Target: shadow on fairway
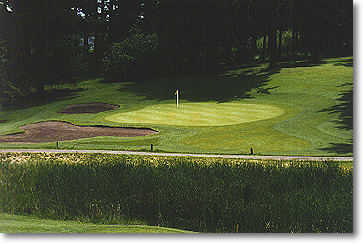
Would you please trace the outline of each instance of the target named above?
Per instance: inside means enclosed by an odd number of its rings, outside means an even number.
[[[330,114],[334,113],[338,113],[339,115],[338,120],[334,121],[339,129],[352,130],[353,128],[353,88],[352,90],[344,92],[339,95],[340,97],[336,100],[340,103],[331,107],[320,111],[321,112],[327,112]]]
[[[142,96],[146,100],[155,100],[159,102],[165,100],[175,99],[174,93],[178,88],[180,92],[180,99],[192,102],[206,102],[210,101],[225,102],[231,101],[237,99],[244,99],[253,98],[250,93],[253,89],[257,89],[257,92],[267,94],[277,87],[267,87],[267,85],[271,75],[280,72],[280,68],[271,70],[258,68],[257,66],[250,65],[247,67],[241,66],[232,70],[227,70],[219,74],[194,75],[174,76],[170,76],[167,78],[163,78],[132,83],[129,84],[123,87],[120,91],[126,90],[133,93],[138,96]]]
[[[131,92],[138,96],[142,96],[147,100],[154,100],[159,101],[174,99],[174,93],[177,88],[181,92],[180,99],[192,102],[206,102],[210,101],[227,102],[237,99],[244,99],[253,98],[250,93],[254,89],[261,94],[270,94],[272,90],[279,87],[269,87],[268,84],[271,75],[278,73],[284,68],[310,67],[319,66],[327,62],[322,60],[316,62],[304,59],[299,59],[295,61],[285,60],[277,63],[273,68],[264,68],[267,64],[260,63],[230,66],[229,68],[223,68],[223,71],[218,74],[197,75],[169,76],[166,78],[154,79],[135,82],[123,87],[121,91],[126,90]]]
[[[307,60],[298,60],[296,61],[288,61],[280,62],[279,65],[280,68],[289,68],[306,67],[312,67],[319,66],[323,64],[326,64],[326,62],[322,60],[317,61]]]
[[[338,114],[338,119],[334,121],[337,125],[336,128],[344,130],[353,130],[353,88],[349,91],[343,92],[337,100],[339,103],[331,107],[320,111],[321,112],[328,112],[329,114],[336,113]],[[353,153],[353,139],[348,143],[331,143],[331,147],[324,148],[320,149],[322,150],[334,153],[341,153],[339,154],[348,153]],[[349,86],[352,84],[347,83],[339,86]]]
[[[35,93],[24,97],[20,97],[12,104],[4,104],[4,108],[5,110],[10,109],[22,109],[31,107],[36,106],[44,105],[50,103],[63,100],[71,99],[76,97],[80,97],[78,93],[85,90],[85,89],[81,88],[77,89],[63,88],[65,89],[53,89],[47,90],[41,93]]]
[[[353,67],[353,58],[350,59],[342,60],[335,64],[333,65],[338,66]]]
[[[321,150],[332,153],[342,154],[353,153],[353,142],[351,139],[351,143],[331,143],[329,147],[326,148],[322,148]]]

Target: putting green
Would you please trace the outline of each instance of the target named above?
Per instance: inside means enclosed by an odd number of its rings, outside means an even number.
[[[190,126],[215,126],[230,125],[268,119],[274,117],[284,114],[283,110],[278,107],[270,105],[251,104],[231,103],[181,103],[177,109],[176,104],[161,104],[149,106],[139,110],[114,114],[107,117],[104,119],[115,122],[128,123],[153,124],[167,125]]]

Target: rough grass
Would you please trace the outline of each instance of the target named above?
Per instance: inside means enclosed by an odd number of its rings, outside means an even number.
[[[81,125],[89,125],[100,124],[117,126],[150,127],[159,131],[158,135],[147,136],[142,138],[128,138],[102,137],[62,142],[61,149],[103,149],[148,150],[153,143],[155,150],[174,152],[248,154],[251,146],[258,155],[352,155],[352,90],[353,76],[352,57],[342,58],[326,59],[317,65],[308,62],[280,63],[280,67],[273,70],[266,69],[267,65],[252,65],[232,68],[218,75],[171,77],[134,82],[106,83],[101,80],[89,80],[81,82],[77,87],[59,86],[58,90],[67,91],[58,96],[53,96],[45,102],[23,108],[8,108],[0,113],[0,119],[7,121],[0,124],[0,135],[20,131],[19,127],[25,124],[47,120],[62,120]],[[87,103],[90,102],[101,102],[121,105],[117,110],[93,114],[62,114],[56,113],[70,104]],[[190,106],[197,106],[193,110],[185,112],[188,119],[184,124],[177,124],[181,121],[175,113],[167,113],[167,108],[175,106],[174,91],[180,89],[182,102]],[[55,148],[55,143],[43,143],[41,144],[0,144],[0,148]],[[267,108],[261,113],[250,113],[243,109],[252,104],[260,108]],[[204,106],[207,111],[206,121],[194,115]],[[219,110],[213,114],[213,109]],[[214,109],[212,104],[217,104]]]
[[[40,217],[64,220],[80,220],[87,222],[110,224],[134,223],[136,220],[144,224],[190,230],[201,232],[236,232],[239,224],[238,232],[254,233],[271,232],[283,233],[300,232],[304,233],[321,232],[353,232],[353,176],[352,162],[309,162],[290,160],[256,160],[205,158],[145,156],[69,153],[6,153],[0,156],[0,212],[15,214],[35,215]]]

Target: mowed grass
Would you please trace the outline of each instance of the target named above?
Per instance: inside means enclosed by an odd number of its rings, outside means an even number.
[[[19,234],[20,233],[88,233],[86,234],[95,233],[101,233],[108,234],[106,233],[118,234],[116,233],[133,234],[141,233],[148,234],[153,234],[164,233],[175,234],[192,233],[194,232],[181,230],[173,228],[168,228],[155,226],[139,225],[111,225],[87,223],[72,221],[66,221],[45,219],[29,216],[13,215],[2,213],[0,213],[0,233],[12,234],[13,233]]]
[[[21,131],[20,126],[35,122],[50,120],[61,120],[80,125],[94,125],[98,124],[116,126],[148,127],[158,130],[159,134],[142,137],[127,138],[101,137],[61,142],[60,147],[64,149],[92,149],[135,150],[147,151],[152,143],[156,151],[202,153],[247,154],[252,146],[255,153],[261,155],[352,155],[352,137],[353,132],[352,119],[352,106],[353,76],[352,57],[325,59],[318,65],[303,61],[295,63],[280,63],[280,67],[272,70],[267,69],[268,64],[259,64],[232,68],[218,74],[169,77],[139,81],[105,82],[100,79],[83,81],[76,86],[64,85],[58,87],[59,90],[68,89],[69,93],[27,108],[10,109],[5,107],[0,113],[0,119],[8,121],[0,124],[0,135]],[[90,102],[103,102],[121,105],[117,110],[93,114],[64,114],[56,113],[70,104],[85,103]],[[55,143],[27,144],[1,143],[0,148],[55,148]],[[181,108],[176,110],[174,93],[177,88],[181,91]]]
[[[194,126],[218,126],[238,124],[243,123],[267,119],[283,114],[283,110],[277,107],[267,105],[232,103],[190,103],[187,102],[179,104],[177,108],[175,104],[165,104],[149,106],[139,110],[123,113],[115,114],[105,118],[107,120],[124,123],[162,124],[163,125]]]

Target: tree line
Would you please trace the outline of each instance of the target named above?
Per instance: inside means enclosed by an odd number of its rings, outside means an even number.
[[[299,58],[307,58],[317,62],[322,56],[352,55],[353,47],[353,2],[345,0],[201,0],[122,0],[35,0],[0,0],[0,57],[2,70],[0,73],[2,97],[7,90],[7,100],[12,96],[34,92],[42,92],[46,84],[51,84],[87,74],[98,76],[103,74],[111,79],[139,79],[141,73],[145,76],[208,72],[217,70],[225,65],[261,61],[269,62],[272,68],[281,60],[295,60]]]

